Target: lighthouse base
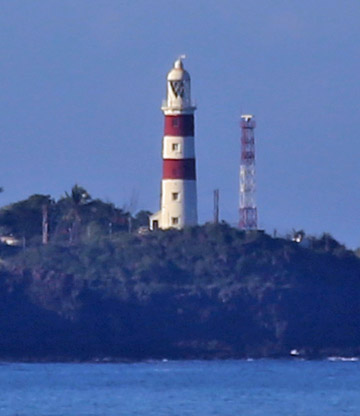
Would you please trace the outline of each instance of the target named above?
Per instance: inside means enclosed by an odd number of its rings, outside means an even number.
[[[197,225],[197,208],[196,185],[196,180],[183,180],[165,179],[162,180],[161,199],[161,210],[150,217],[150,229],[153,230],[158,228],[163,229],[175,228],[176,229],[182,229],[187,226],[192,226]]]

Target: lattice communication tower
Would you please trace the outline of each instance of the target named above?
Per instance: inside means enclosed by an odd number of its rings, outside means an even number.
[[[240,174],[240,204],[239,208],[240,218],[239,225],[242,230],[257,230],[257,211],[255,195],[256,184],[255,177],[255,140],[254,131],[256,124],[253,115],[241,115],[241,128],[242,132],[241,139],[241,151]]]

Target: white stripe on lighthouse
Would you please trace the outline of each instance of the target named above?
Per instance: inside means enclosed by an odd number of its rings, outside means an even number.
[[[185,137],[181,136],[164,136],[163,143],[163,153],[162,155],[164,159],[186,159],[195,158],[194,136]]]

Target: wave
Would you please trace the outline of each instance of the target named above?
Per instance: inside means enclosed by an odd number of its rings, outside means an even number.
[[[336,356],[332,356],[327,358],[328,361],[333,361],[333,362],[337,361],[346,362],[355,362],[359,361],[359,357],[346,357]]]

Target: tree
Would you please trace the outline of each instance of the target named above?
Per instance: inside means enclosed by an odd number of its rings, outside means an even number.
[[[86,233],[87,237],[92,237],[96,234],[101,235],[109,235],[121,231],[127,231],[129,214],[121,209],[115,207],[114,204],[104,202],[99,199],[95,199],[87,203],[82,213],[82,223],[86,228]]]
[[[7,233],[19,238],[24,238],[27,240],[31,239],[42,234],[42,212],[44,204],[48,206],[54,202],[49,195],[34,194],[27,199],[10,205],[5,207],[0,210],[0,225],[5,228]]]
[[[137,228],[142,227],[149,226],[149,218],[152,214],[150,211],[146,210],[141,210],[135,215],[134,222],[134,229],[139,229]]]

